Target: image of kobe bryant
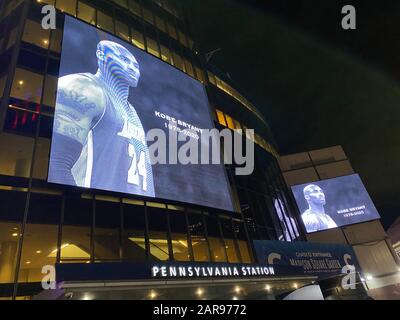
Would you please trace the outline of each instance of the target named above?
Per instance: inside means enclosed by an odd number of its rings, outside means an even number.
[[[97,60],[98,68],[96,74],[86,73],[71,74],[61,77],[58,81],[58,87],[49,173],[49,181],[63,184],[149,196],[154,197],[154,186],[152,169],[144,129],[135,108],[128,100],[131,88],[137,88],[141,76],[139,63],[130,51],[123,46],[114,42],[105,40],[99,42],[94,56]]]
[[[305,225],[307,232],[313,232],[337,227],[337,225],[333,219],[327,214],[325,212],[324,206],[326,203],[325,195],[323,191],[319,186],[314,184],[310,184],[305,187],[303,191],[304,197],[308,204],[308,209],[302,213],[302,219]]]

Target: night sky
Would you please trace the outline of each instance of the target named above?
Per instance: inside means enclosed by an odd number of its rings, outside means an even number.
[[[212,57],[211,62],[231,76],[253,100],[270,124],[282,155],[338,145],[342,145],[354,168],[360,175],[381,215],[383,224],[387,228],[400,214],[400,112],[400,1],[386,1],[291,0],[251,1],[228,0],[174,0],[186,9],[190,17],[192,33],[202,53],[218,48],[223,49]],[[341,25],[341,7],[346,4],[353,4],[357,10],[357,30],[342,30]]]

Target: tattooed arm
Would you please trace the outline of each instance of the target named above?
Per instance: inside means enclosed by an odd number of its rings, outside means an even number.
[[[71,170],[78,159],[87,140],[88,135],[94,124],[100,119],[106,105],[106,99],[101,87],[93,80],[88,76],[84,74],[76,74],[63,77],[59,79],[54,125],[54,132],[52,146],[52,166],[49,175],[49,181],[72,185],[76,185]]]

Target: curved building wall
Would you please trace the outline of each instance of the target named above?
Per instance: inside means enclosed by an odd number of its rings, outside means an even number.
[[[42,280],[41,268],[45,265],[73,262],[142,261],[172,261],[255,262],[252,247],[252,239],[277,239],[289,241],[303,238],[303,233],[294,216],[297,210],[282,177],[276,161],[277,154],[268,127],[236,99],[208,81],[208,74],[204,68],[204,60],[193,49],[193,41],[187,33],[184,21],[179,11],[160,1],[79,1],[71,0],[23,1],[2,2],[0,26],[0,61],[7,61],[0,66],[0,92],[2,96],[0,114],[0,289],[0,297],[20,296],[32,294],[32,285]],[[216,127],[233,129],[254,128],[258,137],[247,137],[255,141],[255,170],[251,176],[234,176],[234,165],[225,165],[238,212],[234,213],[178,202],[56,185],[47,183],[47,177],[63,31],[64,12],[111,33],[161,59],[200,81],[206,86]],[[41,8],[44,3],[54,4],[57,8],[57,30],[41,29]],[[227,116],[240,120],[231,128]]]

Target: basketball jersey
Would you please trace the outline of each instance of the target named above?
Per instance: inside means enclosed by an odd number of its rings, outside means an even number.
[[[137,113],[129,103],[129,108],[124,108],[113,102],[112,98],[103,85],[93,74],[82,74],[97,83],[102,88],[106,98],[106,105],[102,114],[99,119],[95,119],[80,157],[73,169],[74,177],[78,185],[90,188],[120,192],[153,197],[155,196],[152,170],[149,153],[145,137],[145,132]]]

